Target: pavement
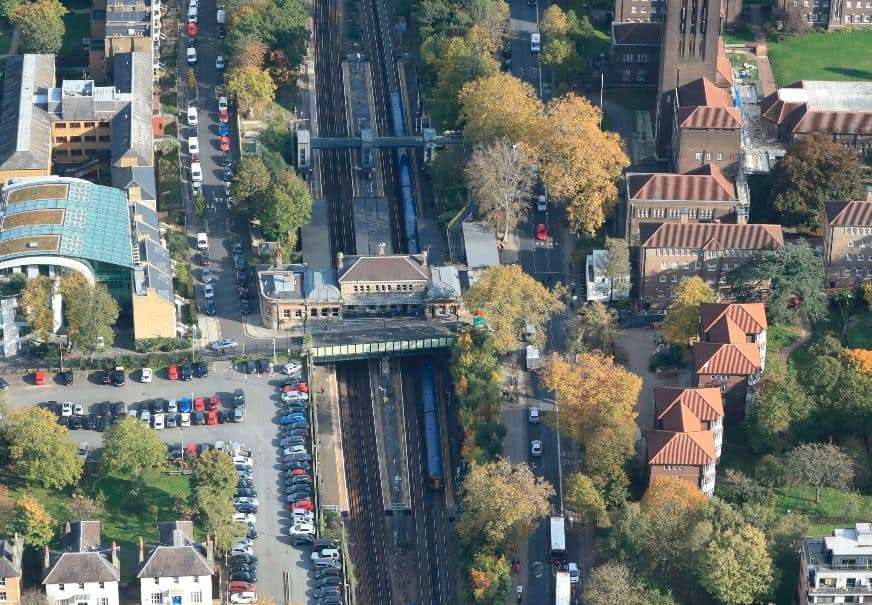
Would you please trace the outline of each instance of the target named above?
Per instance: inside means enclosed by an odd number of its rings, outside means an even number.
[[[292,547],[287,536],[288,515],[279,487],[280,455],[276,418],[279,407],[277,388],[280,375],[247,375],[234,370],[228,362],[211,363],[211,373],[207,378],[188,382],[167,381],[161,371],[152,384],[143,384],[135,381],[138,375],[128,377],[127,385],[119,388],[88,382],[84,372],[76,373],[74,386],[68,387],[53,384],[40,387],[25,383],[15,376],[7,377],[11,384],[7,399],[11,409],[32,406],[48,400],[84,402],[86,406],[103,401],[123,401],[129,403],[160,397],[168,399],[217,393],[221,396],[223,407],[229,408],[233,391],[240,387],[245,391],[247,406],[245,423],[196,426],[159,431],[162,440],[167,443],[199,443],[231,440],[245,442],[251,449],[255,465],[254,481],[260,502],[257,518],[258,537],[255,543],[255,555],[270,564],[260,566],[258,591],[271,597],[280,603],[286,603],[284,573],[288,573],[289,603],[309,603],[309,549]],[[94,431],[78,430],[69,432],[74,443],[87,442],[94,449],[102,446],[102,434]]]

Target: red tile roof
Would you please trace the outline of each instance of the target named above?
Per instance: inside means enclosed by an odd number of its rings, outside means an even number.
[[[700,307],[700,312],[702,332],[706,333],[713,329],[719,322],[728,319],[738,327],[745,334],[759,334],[766,330],[768,326],[765,311],[765,305],[761,303],[703,303]]]
[[[726,107],[732,107],[732,100],[729,93],[718,87],[707,78],[701,77],[678,88],[677,92],[680,107],[693,106]]]
[[[780,249],[783,245],[783,237],[782,228],[778,225],[757,224],[681,223],[661,223],[641,222],[640,227],[640,239],[642,248],[684,248],[716,250],[751,249],[749,250]]]
[[[698,129],[740,129],[743,124],[741,112],[738,108],[730,107],[691,106],[677,108],[677,123],[679,127]]]
[[[813,133],[830,134],[835,133],[872,135],[872,101],[868,92],[869,82],[798,81],[781,88],[761,100],[761,118],[774,124],[787,126],[791,132],[803,134]]]
[[[628,174],[627,179],[630,198],[634,200],[695,201],[733,201],[737,199],[735,186],[716,166],[709,164],[690,174],[657,173],[649,174]]]
[[[709,422],[714,421],[724,416],[723,400],[720,390],[716,388],[692,388],[657,386],[654,389],[655,419],[662,419],[667,412],[674,407],[678,406],[687,407],[700,421]]]
[[[709,431],[677,432],[653,430],[645,430],[647,453],[647,461],[649,465],[666,465],[703,466],[714,462],[716,456],[713,433]]]
[[[717,61],[716,68],[717,72],[716,76],[716,85],[725,88],[732,87],[734,80],[731,66],[729,60],[726,55],[724,43],[722,37],[718,37]]]
[[[826,204],[827,221],[829,225],[836,226],[872,226],[872,202],[868,201],[831,201]]]
[[[694,414],[690,408],[681,403],[677,403],[671,406],[658,417],[664,430],[671,431],[688,432],[704,430],[703,429],[700,419]]]
[[[694,363],[694,370],[697,374],[712,375],[745,376],[753,374],[762,368],[760,352],[756,344],[752,343],[722,343],[698,342],[693,345]]]

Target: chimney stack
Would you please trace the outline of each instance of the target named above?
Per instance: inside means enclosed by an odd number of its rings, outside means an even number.
[[[49,569],[51,561],[50,560],[50,553],[47,544],[44,548],[44,569]]]
[[[206,557],[211,563],[214,559],[214,544],[210,536],[207,535],[206,540]]]
[[[120,569],[120,562],[118,556],[118,546],[114,540],[111,545],[111,561],[112,565],[118,569]]]
[[[344,253],[340,251],[336,253],[336,264],[337,270],[341,271],[344,267]]]
[[[420,255],[421,259],[421,263],[423,267],[427,267],[428,265],[428,251],[429,250],[425,249],[421,251]]]
[[[382,242],[378,244],[378,256],[385,256],[386,250],[386,242]]]
[[[141,535],[139,538],[139,562],[142,563],[144,562],[144,541]]]

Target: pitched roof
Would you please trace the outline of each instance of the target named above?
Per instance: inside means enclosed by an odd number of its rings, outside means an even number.
[[[100,521],[78,521],[69,524],[69,530],[63,535],[63,547],[67,550],[80,552],[93,550],[99,547],[101,542],[101,525]]]
[[[722,343],[698,342],[693,345],[694,365],[694,371],[699,374],[736,375],[751,375],[762,368],[759,348],[753,343]]]
[[[658,22],[616,22],[612,24],[612,38],[614,46],[615,45],[660,46],[661,42],[662,23]]]
[[[872,134],[872,82],[798,81],[781,88],[761,100],[761,114],[762,118],[778,125],[785,125],[794,133],[835,133]]]
[[[11,55],[6,58],[2,100],[2,109],[0,113],[0,128],[4,134],[0,139],[0,166],[4,170],[28,170],[49,168],[51,153],[51,127],[48,113],[35,103],[36,99],[54,85],[55,72],[54,55],[46,54],[27,54],[23,55]]]
[[[721,107],[732,107],[732,100],[729,93],[718,87],[707,78],[701,77],[686,84],[678,88],[677,92],[680,106],[698,106]]]
[[[409,255],[387,255],[383,256],[372,256],[346,257],[345,262],[347,268],[341,273],[338,282],[369,281],[395,281],[400,280],[429,281],[429,276],[425,268],[421,264],[417,257]]]
[[[718,43],[716,69],[716,85],[723,87],[732,87],[734,81],[733,78],[732,67],[726,55],[724,42],[722,37],[718,37]]]
[[[119,571],[102,553],[95,551],[89,552],[61,552],[43,580],[43,584],[55,584],[105,582],[119,581],[120,577]]]
[[[655,173],[651,174],[627,174],[627,180],[629,197],[634,200],[693,201],[733,201],[737,199],[735,185],[723,175],[720,169],[713,165],[708,164],[690,174]]]
[[[15,541],[7,538],[0,540],[0,579],[19,577],[21,576],[21,542],[19,536],[19,548],[16,549]]]
[[[663,430],[684,432],[699,431],[703,429],[700,419],[695,415],[689,407],[679,402],[666,409],[658,418],[661,421]]]
[[[111,155],[113,166],[125,158],[135,159],[140,166],[154,166],[154,160],[152,124],[152,96],[153,68],[151,54],[146,52],[133,52],[114,54],[114,85],[119,92],[128,93],[131,101],[112,117]]]
[[[688,106],[690,107],[678,107],[677,112],[677,123],[679,127],[685,128],[708,129],[741,129],[743,121],[740,109],[733,107]]]
[[[765,311],[765,305],[761,303],[702,303],[700,307],[701,324],[703,333],[711,331],[719,323],[728,320],[739,328],[743,334],[759,334],[766,330],[768,326]]]
[[[647,461],[649,465],[668,465],[703,466],[714,462],[716,457],[713,432],[709,431],[677,432],[654,430],[645,431],[647,450]]]
[[[661,223],[641,222],[640,227],[640,239],[642,248],[689,248],[713,250],[734,249],[777,249],[783,247],[783,235],[781,226],[768,224],[672,223]]]
[[[690,410],[700,421],[709,422],[714,421],[724,416],[723,400],[720,390],[716,388],[691,388],[656,386],[654,390],[655,418],[660,419],[672,408],[676,406],[683,406]]]
[[[205,554],[205,548],[201,545],[193,542],[193,523],[189,521],[161,522],[159,529],[162,544],[154,546],[140,567],[136,577],[159,578],[173,576],[210,576],[213,572],[213,565]]]
[[[831,201],[826,203],[827,224],[834,226],[868,226],[872,225],[872,202],[866,201]]]

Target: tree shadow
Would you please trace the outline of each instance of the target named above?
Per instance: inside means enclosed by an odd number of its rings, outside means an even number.
[[[870,71],[852,68],[838,67],[825,67],[823,70],[853,79],[862,80],[872,80],[872,71]]]

